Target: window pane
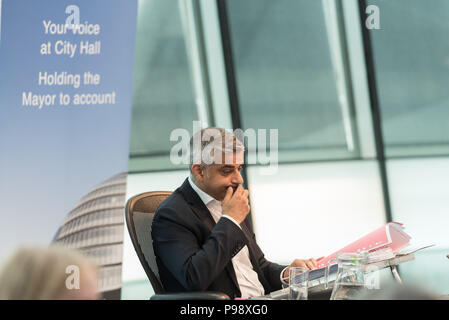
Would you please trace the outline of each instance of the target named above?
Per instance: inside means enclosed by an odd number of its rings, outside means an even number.
[[[393,212],[393,220],[403,223],[407,231],[412,237],[412,244],[417,247],[434,243],[436,246],[417,253],[414,261],[400,266],[400,271],[404,281],[414,282],[427,287],[441,294],[449,293],[449,281],[446,255],[449,253],[449,241],[447,227],[449,223],[448,209],[449,205],[449,190],[446,185],[449,178],[449,162],[446,157],[426,158],[416,159],[393,159],[387,161],[389,187]]]
[[[280,1],[264,0],[250,0],[244,1],[232,0],[227,2],[230,24],[233,55],[235,65],[238,91],[243,124],[244,128],[272,128],[279,129],[279,149],[293,152],[295,158],[300,160],[306,157],[310,159],[351,157],[348,148],[342,116],[342,112],[337,91],[329,44],[324,12],[321,1],[309,0],[284,0]],[[286,153],[280,152],[280,158],[285,160]]]
[[[374,30],[370,31],[374,56],[374,60],[382,120],[382,125],[387,155],[391,156],[400,155],[416,155],[449,154],[449,92],[446,87],[449,82],[449,40],[447,36],[449,32],[449,0],[434,0],[430,7],[426,1],[418,0],[404,0],[398,1],[378,0],[368,2],[379,7],[381,30]]]
[[[191,131],[193,121],[197,118],[184,38],[178,1],[154,0],[140,0],[138,10],[138,21],[136,43],[136,53],[134,75],[134,88],[130,156],[130,171],[152,169],[170,166],[168,153],[171,145],[169,139],[171,131],[176,128],[184,128]]]
[[[280,165],[277,175],[262,175],[256,166],[251,166],[248,170],[248,179],[251,183],[250,187],[251,207],[257,241],[270,261],[289,264],[294,257],[315,257],[326,256],[374,230],[385,223],[385,216],[382,198],[382,189],[376,161],[346,161],[314,163],[288,164]]]

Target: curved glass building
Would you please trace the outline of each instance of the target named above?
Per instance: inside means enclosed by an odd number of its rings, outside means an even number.
[[[78,249],[94,260],[100,268],[99,275],[99,289],[105,298],[119,299],[120,297],[122,263],[124,220],[124,212],[126,188],[126,173],[121,173],[105,181],[96,187],[86,195],[82,197],[73,210],[69,212],[62,225],[59,229],[53,241],[61,245],[71,248]]]

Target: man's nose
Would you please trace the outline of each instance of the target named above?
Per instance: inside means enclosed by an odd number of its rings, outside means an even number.
[[[240,171],[237,171],[235,175],[234,173],[233,180],[233,184],[239,184],[237,185],[243,184],[244,181],[242,176],[241,175]]]

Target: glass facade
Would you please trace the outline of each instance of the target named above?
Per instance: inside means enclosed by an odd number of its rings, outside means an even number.
[[[402,1],[367,1],[376,5],[380,8],[382,29],[371,33],[376,78],[382,121],[383,137],[387,156],[416,156],[449,155],[449,93],[447,89],[447,84],[449,80],[449,41],[445,39],[449,29],[449,2],[444,0],[432,1],[432,6],[427,6],[427,2],[418,0]]]
[[[417,253],[414,261],[401,265],[400,272],[404,281],[429,286],[438,293],[449,293],[449,284],[445,279],[445,256],[449,251],[445,226],[449,225],[447,185],[449,168],[449,108],[446,87],[449,61],[447,40],[449,1],[434,0],[431,7],[423,0],[322,0],[216,0],[189,0],[183,1],[139,0],[139,13],[129,177],[127,198],[144,191],[174,190],[188,174],[186,166],[175,166],[169,161],[170,133],[175,128],[191,129],[193,120],[208,120],[209,125],[241,124],[242,129],[279,129],[279,166],[277,174],[268,177],[260,172],[261,164],[248,165],[246,182],[250,191],[253,223],[258,241],[268,258],[288,264],[292,259],[326,255],[385,223],[389,218],[403,223],[412,237],[412,244],[436,243],[434,248]],[[145,292],[141,298],[149,298],[151,287],[130,243],[125,239],[124,249],[123,298],[138,298],[134,292]],[[369,5],[377,6],[380,29],[367,29],[366,22],[371,16],[366,10]],[[198,100],[198,87],[201,94],[210,97],[207,104]],[[197,32],[192,37],[192,24]],[[198,65],[204,67],[197,73]]]
[[[176,128],[185,128],[191,130],[193,120],[197,119],[188,61],[180,10],[178,1],[148,0],[150,1],[139,1],[138,12],[138,22],[136,38],[136,50],[131,132],[130,151],[130,172],[152,170],[163,168],[166,169],[172,167],[168,158],[169,150],[169,139],[171,131]]]
[[[405,223],[414,237],[413,243],[436,245],[416,255],[416,260],[401,266],[401,272],[405,281],[418,281],[441,293],[447,292],[449,285],[445,275],[446,256],[449,251],[449,242],[445,228],[449,223],[447,193],[448,187],[447,178],[449,147],[449,94],[445,86],[449,79],[449,41],[445,39],[449,28],[449,2],[442,0],[433,1],[430,7],[423,1],[392,1],[378,0],[367,3],[378,6],[381,16],[381,30],[370,33],[372,48],[375,81],[377,88],[383,140],[393,219]]]
[[[243,128],[275,128],[279,130],[279,156],[281,160],[293,160],[349,158],[357,155],[351,132],[345,132],[345,123],[343,118],[347,116],[342,109],[347,108],[344,101],[340,101],[336,80],[338,69],[335,65],[338,61],[333,60],[331,49],[333,36],[327,29],[332,27],[326,19],[321,1],[308,1],[284,0],[277,2],[266,0],[255,0],[245,1],[234,0],[227,1],[236,80]],[[349,121],[353,123],[352,113],[348,113]]]

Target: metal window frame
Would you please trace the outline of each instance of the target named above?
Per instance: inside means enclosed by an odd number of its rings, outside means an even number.
[[[374,63],[374,59],[370,32],[365,26],[364,21],[366,17],[365,9],[367,6],[366,0],[361,0],[358,2],[359,16],[359,24],[361,26],[361,31],[364,51],[366,72],[370,103],[371,107],[371,112],[377,159],[379,166],[379,172],[381,179],[385,212],[387,222],[392,222],[392,213],[389,188],[388,177],[387,171],[383,136],[382,131],[382,123],[377,86],[376,72]]]

